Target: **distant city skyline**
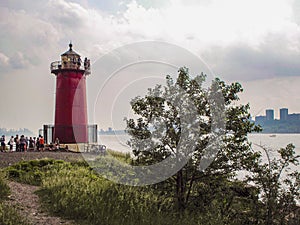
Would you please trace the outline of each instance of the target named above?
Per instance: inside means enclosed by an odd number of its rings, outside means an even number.
[[[265,114],[265,115],[255,117],[255,122],[256,124],[261,126],[262,128],[262,132],[267,133],[300,133],[300,113],[289,113],[289,112],[288,108],[280,108],[279,111],[279,119],[274,118],[274,110],[272,109],[266,109]]]
[[[269,109],[265,109],[265,114],[263,115],[254,116],[256,122],[256,118],[260,120],[260,119],[264,119],[268,121],[273,120],[287,120],[291,119],[294,120],[294,119],[298,120],[299,119],[300,121],[300,111],[299,113],[297,112],[289,113],[289,109],[287,108],[279,108],[279,116],[277,118],[273,115],[275,115],[275,110],[271,108],[267,108]],[[253,116],[252,117],[253,119]]]

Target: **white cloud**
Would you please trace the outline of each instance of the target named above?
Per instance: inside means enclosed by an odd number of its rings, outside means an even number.
[[[266,39],[270,33],[279,34],[286,34],[291,51],[299,48],[299,27],[293,21],[293,10],[289,0],[279,0],[273,1],[269,0],[261,1],[257,0],[249,1],[230,0],[224,1],[205,1],[203,5],[192,1],[170,0],[166,7],[146,8],[135,1],[126,4],[127,9],[116,15],[108,15],[97,9],[87,8],[88,4],[84,7],[78,3],[71,2],[64,0],[49,0],[45,7],[35,12],[2,9],[1,14],[4,22],[0,23],[1,27],[5,34],[0,36],[3,40],[11,40],[12,44],[8,44],[6,48],[0,50],[10,57],[13,49],[27,55],[30,59],[35,58],[48,47],[55,47],[64,48],[71,39],[74,43],[74,49],[78,46],[83,54],[90,56],[94,59],[104,53],[122,45],[143,40],[162,40],[188,48],[198,54],[216,46],[229,47],[238,43],[254,48],[258,48],[268,40]]]
[[[77,3],[68,2],[63,0],[50,0],[47,5],[46,11],[48,17],[54,22],[56,22],[56,24],[62,26],[59,28],[63,29],[72,30],[76,31],[77,29],[81,29],[81,27],[85,26],[85,22],[87,21],[89,16],[88,11]]]
[[[184,1],[172,0],[169,7],[157,8],[150,8],[146,9],[134,1],[126,5],[128,8],[123,15],[127,23],[128,30],[134,33],[143,34],[145,38],[160,38],[172,41],[183,45],[186,37],[194,37],[198,43],[198,47],[203,47],[213,44],[226,45],[237,41],[250,43],[254,45],[258,44],[268,32],[283,32],[289,26],[292,15],[292,8],[288,1],[279,0],[275,1],[268,0],[262,1],[257,0],[249,1],[230,0],[226,1],[212,1],[206,4],[188,4]]]
[[[29,67],[31,63],[30,62],[26,56],[21,52],[17,51],[13,56],[9,58],[9,57],[4,54],[0,52],[0,70],[1,72],[5,71],[6,72],[10,70],[11,69],[25,69]]]
[[[0,36],[2,45],[0,47],[0,51],[8,57],[10,58],[10,65],[13,66],[11,69],[16,68],[21,68],[26,64],[30,64],[34,65],[39,64],[44,60],[45,55],[49,56],[48,52],[53,46],[57,46],[57,43],[59,39],[59,36],[54,27],[49,23],[40,18],[36,15],[32,13],[29,13],[23,10],[10,10],[7,8],[0,7],[0,28],[2,31]]]
[[[270,32],[283,32],[287,31],[291,32],[295,27],[292,20],[293,16],[292,5],[289,0],[278,0],[274,1],[268,0],[261,1],[259,0],[245,1],[233,0],[221,1],[217,0],[211,1],[205,1],[205,4],[198,4],[194,1],[187,1],[171,0],[167,7],[155,8],[149,7],[145,8],[140,4],[135,1],[126,4],[127,9],[121,12],[117,15],[108,15],[99,10],[84,7],[78,3],[62,0],[49,0],[45,7],[36,12],[7,10],[1,13],[2,24],[6,24],[10,28],[14,28],[9,33],[17,34],[31,32],[36,33],[40,29],[31,29],[35,27],[43,28],[47,27],[51,35],[46,36],[58,36],[59,40],[73,37],[65,37],[73,34],[75,39],[86,39],[86,42],[93,41],[98,38],[100,43],[103,39],[110,39],[122,43],[139,39],[158,39],[169,40],[183,45],[187,37],[192,37],[197,41],[199,46],[205,44],[231,44],[236,41],[256,44],[261,41],[266,34]]]
[[[8,57],[4,54],[0,52],[0,68],[4,68],[5,69],[9,64],[9,57]]]
[[[26,69],[30,64],[30,60],[28,60],[26,56],[21,52],[17,51],[9,61],[11,66],[16,69]]]

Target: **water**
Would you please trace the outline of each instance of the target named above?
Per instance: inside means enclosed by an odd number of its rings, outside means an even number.
[[[253,143],[267,147],[275,150],[286,147],[286,145],[291,143],[295,146],[295,150],[299,155],[300,153],[300,134],[251,134],[247,137],[249,137],[249,140]],[[258,147],[253,146],[255,150]]]
[[[264,146],[271,149],[275,150],[286,147],[287,144],[291,143],[295,145],[295,150],[297,154],[300,154],[300,134],[273,134],[275,135],[267,134],[251,134],[248,136],[249,140],[253,143],[253,148],[255,150],[261,150],[258,146],[254,145],[255,144]],[[99,143],[107,146],[107,148],[118,151],[125,152],[130,152],[131,150],[126,144],[126,143],[129,139],[129,135],[99,135]]]

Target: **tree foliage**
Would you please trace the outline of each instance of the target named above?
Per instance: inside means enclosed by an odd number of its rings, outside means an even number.
[[[171,157],[176,158],[178,162],[187,159],[184,165],[168,179],[156,186],[163,186],[166,194],[172,197],[179,211],[182,212],[199,201],[201,189],[211,180],[223,180],[232,177],[236,172],[253,166],[253,162],[259,155],[251,151],[250,144],[247,139],[247,134],[260,129],[250,122],[249,105],[236,104],[239,99],[238,94],[243,91],[242,86],[238,83],[227,84],[218,78],[213,81],[211,86],[204,88],[204,82],[207,77],[203,74],[192,78],[187,68],[180,68],[178,77],[175,81],[167,75],[165,86],[158,85],[152,89],[150,87],[146,96],[142,97],[138,96],[131,101],[132,108],[138,119],[127,119],[127,132],[131,137],[129,144],[133,150],[136,165],[152,165]],[[166,170],[175,166],[171,164]]]
[[[296,146],[289,144],[284,148],[280,148],[274,155],[273,151],[264,146],[259,145],[266,157],[266,160],[262,161],[261,157],[256,161],[256,165],[251,170],[253,176],[249,176],[249,180],[253,182],[257,188],[259,188],[261,196],[261,200],[264,204],[263,214],[262,217],[266,225],[287,224],[299,224],[300,221],[299,208],[296,203],[300,201],[300,173],[295,170],[296,166],[300,166],[298,159],[300,155],[296,155],[294,150]],[[294,170],[290,167],[294,166]]]

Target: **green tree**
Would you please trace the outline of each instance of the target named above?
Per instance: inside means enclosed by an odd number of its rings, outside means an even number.
[[[127,119],[127,132],[131,137],[129,144],[133,150],[135,165],[153,165],[170,157],[177,160],[162,169],[171,170],[176,167],[176,163],[184,163],[169,179],[156,185],[156,187],[164,186],[161,190],[165,190],[165,195],[173,198],[179,212],[183,212],[188,207],[199,201],[199,191],[201,182],[226,179],[234,176],[235,172],[253,166],[252,162],[260,155],[251,151],[250,144],[247,139],[247,133],[261,130],[250,121],[249,106],[236,104],[239,99],[238,94],[244,90],[239,83],[226,84],[218,78],[213,81],[211,86],[204,88],[204,82],[207,77],[203,74],[191,78],[187,68],[180,68],[178,76],[175,83],[171,77],[167,76],[165,86],[157,85],[154,89],[149,88],[146,96],[142,97],[138,96],[131,101],[131,106],[138,119]]]
[[[263,224],[269,225],[299,224],[300,220],[299,211],[297,204],[300,200],[300,173],[290,167],[299,165],[298,159],[300,155],[296,155],[294,148],[296,147],[290,144],[283,148],[282,148],[277,151],[277,155],[271,154],[273,151],[264,146],[258,145],[266,156],[267,160],[262,160],[262,157],[258,158],[255,165],[252,169],[253,174],[249,178],[249,180],[255,183],[256,187],[258,187],[261,194],[261,199],[264,205],[263,210]]]

